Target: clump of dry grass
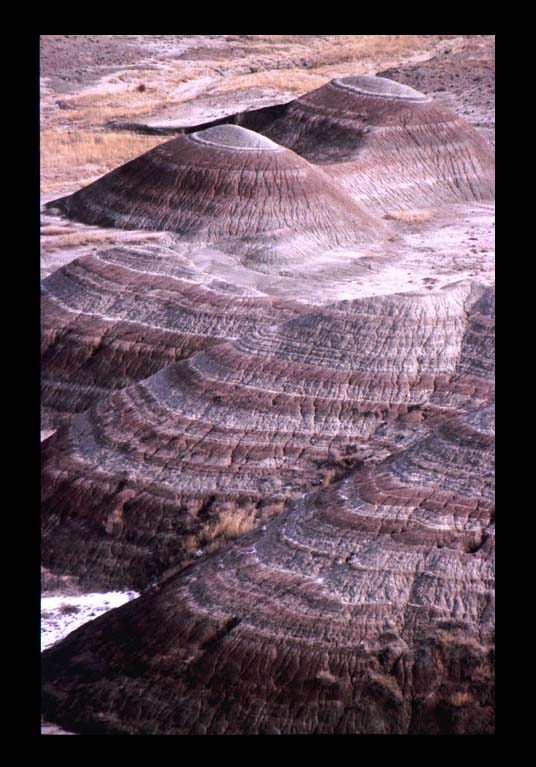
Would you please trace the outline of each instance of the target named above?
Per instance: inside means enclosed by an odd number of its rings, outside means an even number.
[[[50,226],[46,226],[41,229],[41,236],[44,237],[49,236],[53,236],[68,235],[72,233],[72,229],[68,226],[62,227]]]
[[[452,695],[449,700],[449,704],[456,706],[461,706],[466,704],[470,702],[472,698],[470,694],[466,692],[457,692]]]
[[[55,227],[44,227],[41,232],[41,255],[49,255],[58,250],[65,250],[74,248],[91,247],[95,248],[118,243],[118,232],[87,228],[82,230],[65,228],[65,231],[60,231],[50,232]],[[136,245],[160,239],[164,234],[160,232],[140,232],[134,230],[127,232],[121,232],[120,242]]]
[[[295,94],[302,94],[320,87],[329,81],[329,77],[297,69],[275,69],[241,75],[226,79],[218,88],[214,89],[212,93],[225,93],[244,89],[263,88],[270,88],[277,91],[283,91]]]
[[[399,211],[395,211],[385,214],[384,218],[388,220],[395,220],[411,224],[420,223],[424,223],[431,220],[433,217],[433,212],[429,210],[409,210],[405,211],[401,210]]]
[[[184,537],[183,549],[186,556],[192,558],[198,556],[202,553],[206,554],[216,551],[224,542],[241,536],[253,530],[257,525],[258,519],[255,505],[237,506],[232,503],[223,503],[213,525],[205,524],[198,534],[190,534]]]
[[[222,536],[226,539],[232,539],[251,531],[256,525],[255,509],[249,508],[232,507],[226,508],[220,513],[217,524],[208,531],[209,541]]]

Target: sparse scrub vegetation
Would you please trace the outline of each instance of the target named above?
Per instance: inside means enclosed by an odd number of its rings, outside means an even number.
[[[210,553],[218,549],[223,542],[239,537],[251,531],[257,526],[258,518],[255,506],[241,507],[231,503],[223,504],[220,512],[216,516],[214,524],[204,526],[199,535],[191,534],[184,537],[184,552],[187,557],[194,558],[200,549],[203,553]]]
[[[83,185],[89,183],[105,173],[163,142],[167,138],[155,136],[144,136],[122,133],[83,131],[55,131],[43,131],[41,138],[41,177],[42,193],[61,191],[70,184]]]
[[[458,706],[462,706],[470,702],[472,699],[471,695],[467,692],[460,692],[455,693],[450,697],[449,702],[451,705]]]
[[[323,85],[331,78],[324,75],[320,75],[310,72],[290,68],[288,69],[274,69],[231,77],[227,79],[212,92],[217,93],[224,93],[253,88],[270,88],[284,92],[290,92],[294,95],[300,95]]]
[[[251,531],[256,525],[256,521],[255,510],[250,508],[231,508],[223,510],[220,515],[217,524],[211,531],[213,538],[222,536],[228,539],[237,537]]]
[[[114,233],[88,227],[86,230],[64,228],[63,232],[61,227],[44,227],[41,231],[41,251],[43,255],[64,249],[92,247],[96,248],[117,242]],[[158,232],[141,232],[131,231],[126,234],[123,241],[133,245],[159,239],[163,235]]]

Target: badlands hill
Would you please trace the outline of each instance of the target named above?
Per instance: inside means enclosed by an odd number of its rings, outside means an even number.
[[[161,246],[152,248],[116,247],[77,259],[54,272],[42,282],[41,323],[41,359],[42,423],[53,428],[68,420],[73,413],[82,412],[111,392],[147,378],[162,368],[210,345],[231,339],[281,320],[289,319],[305,311],[306,307],[296,301],[259,292],[216,277],[173,249]],[[227,262],[222,252],[223,265]]]
[[[287,318],[297,309],[273,298],[272,290],[256,290],[260,275],[299,279],[304,268],[327,272],[326,278],[343,277],[349,260],[344,248],[363,249],[365,243],[385,240],[388,224],[369,213],[317,169],[292,152],[251,131],[228,124],[172,140],[121,167],[71,196],[49,203],[48,208],[87,223],[124,228],[163,230],[179,236],[165,248],[98,253],[66,265],[44,280],[42,306],[42,383],[45,426],[56,426],[72,413],[83,411],[106,392],[147,377],[166,365],[216,341],[238,337],[256,322]],[[214,270],[184,253],[185,243],[205,246],[221,260],[226,279],[214,280]],[[290,301],[305,294],[303,281],[289,289]],[[237,259],[243,273],[233,281],[237,265],[224,262]]]
[[[223,125],[192,133],[162,144],[70,196],[50,202],[48,206],[84,223],[134,229],[166,230],[203,243],[217,243],[228,238],[242,238],[254,250],[259,250],[267,237],[272,251],[283,237],[296,259],[317,248],[359,242],[380,234],[382,225],[356,203],[318,169],[293,152],[256,133],[234,125]]]
[[[106,247],[77,257],[78,249],[63,253],[43,284],[43,382],[45,414],[58,429],[42,446],[42,560],[51,574],[75,577],[81,589],[141,589],[141,597],[86,624],[43,654],[43,713],[48,720],[83,734],[490,733],[494,726],[494,497],[493,492],[494,294],[492,265],[493,150],[475,130],[437,100],[393,80],[342,74],[320,88],[274,108],[232,114],[215,124],[197,125],[73,193],[53,201],[43,212],[48,222],[106,233]],[[126,236],[138,231],[158,238],[137,243]]]
[[[42,492],[43,565],[78,575],[92,589],[141,587],[185,564],[208,543],[225,540],[226,526],[237,520],[250,528],[282,510],[287,502],[336,477],[355,463],[397,450],[407,440],[411,441],[436,405],[447,414],[468,399],[488,402],[493,390],[493,290],[465,282],[427,296],[405,294],[343,302],[272,327],[262,327],[234,342],[211,347],[99,402],[47,440],[43,447]]]
[[[193,132],[161,145],[70,196],[49,203],[48,208],[80,221],[112,227],[168,231],[168,241],[155,248],[103,251],[66,265],[44,280],[42,306],[42,364],[43,420],[45,427],[58,427],[73,413],[82,412],[107,393],[153,375],[159,368],[220,340],[236,338],[255,321],[278,322],[296,311],[296,302],[314,305],[347,292],[348,283],[371,284],[371,275],[400,264],[405,247],[379,213],[493,198],[493,151],[473,128],[417,91],[384,78],[353,77],[336,80],[286,106],[263,130],[285,146],[290,146],[322,166],[315,166],[258,133],[229,123]],[[454,214],[448,225],[459,226],[459,214]]]
[[[460,734],[493,732],[493,602],[493,414],[488,405],[471,406],[463,414],[439,423],[428,434],[384,462],[350,474],[346,479],[307,497],[261,530],[158,585],[127,605],[91,622],[43,655],[45,707],[55,721],[83,732],[125,734],[439,733]]]

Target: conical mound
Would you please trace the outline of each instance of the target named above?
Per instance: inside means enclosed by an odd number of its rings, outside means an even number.
[[[387,100],[392,103],[397,101],[414,102],[431,101],[428,97],[412,88],[389,79],[376,76],[362,76],[350,76],[336,79],[332,81],[331,86],[342,89],[346,93],[350,92],[364,96]]]
[[[323,173],[295,154],[263,136],[236,125],[223,125],[177,138],[161,145],[120,167],[72,195],[50,203],[48,208],[58,208],[69,217],[86,223],[129,229],[168,230],[197,242],[214,243],[230,238],[246,238],[255,250],[261,247],[255,239],[273,236],[276,241],[290,236],[302,237],[312,245],[332,246],[375,238],[382,230],[382,225],[329,180]]]
[[[473,128],[451,111],[414,89],[382,77],[357,76],[336,79],[288,104],[281,114],[262,128],[264,134],[312,162],[330,166],[330,171],[359,202],[367,203],[367,210],[385,210],[436,206],[451,203],[494,199],[494,159],[492,147]],[[250,119],[246,112],[240,121],[247,125]]]

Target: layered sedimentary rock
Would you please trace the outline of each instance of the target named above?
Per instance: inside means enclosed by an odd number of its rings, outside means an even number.
[[[43,447],[43,563],[49,568],[78,575],[92,588],[127,587],[137,588],[185,564],[234,530],[251,527],[279,512],[293,499],[321,484],[327,484],[364,461],[377,460],[417,438],[427,418],[447,416],[470,401],[488,402],[493,388],[493,291],[475,283],[463,282],[429,295],[403,294],[340,302],[278,325],[262,326],[233,342],[215,345],[164,369],[147,380],[106,397],[47,440]]]
[[[292,299],[307,297],[307,286],[294,282],[314,274],[317,280],[347,279],[370,267],[359,264],[359,244],[384,239],[388,230],[386,223],[370,215],[319,171],[301,158],[264,137],[237,126],[220,126],[171,141],[126,164],[75,194],[50,203],[49,207],[81,221],[114,227],[169,231],[168,241],[152,248],[115,248],[67,264],[44,281],[42,304],[43,423],[54,428],[73,413],[85,410],[108,391],[124,387],[216,341],[235,338],[257,325],[284,320],[298,310],[283,299],[273,299],[272,283],[278,277]],[[285,293],[279,285],[275,293]]]
[[[327,175],[336,180],[356,199],[377,212],[411,208],[427,208],[456,202],[490,200],[494,198],[494,157],[492,148],[471,126],[446,107],[408,86],[383,77],[355,76],[339,78],[287,104],[232,115],[218,122],[236,123],[252,129],[291,149],[312,163],[320,164]]]
[[[313,304],[323,303],[312,283],[322,281],[329,297],[328,284],[338,280],[344,293],[349,280],[367,280],[372,272],[394,261],[387,245],[385,224],[364,210],[391,211],[488,196],[493,164],[489,147],[457,118],[412,89],[383,78],[354,78],[339,79],[269,114],[244,113],[244,121],[320,164],[339,184],[332,184],[323,172],[267,138],[235,125],[222,125],[189,134],[152,150],[75,194],[50,204],[73,218],[106,226],[168,230],[180,239],[155,248],[97,254],[67,265],[44,281],[42,305],[42,416],[45,427],[56,428],[74,413],[84,411],[107,393],[148,377],[164,366],[214,342],[239,337],[254,322],[279,322],[294,311],[271,299],[274,295]],[[196,258],[178,252],[189,244],[200,251]],[[342,186],[367,204],[357,206]],[[369,253],[382,242],[385,255]]]
[[[493,733],[494,701],[494,590],[493,405],[468,398],[464,409],[441,419],[433,415],[416,442],[381,463],[362,468],[338,483],[307,497],[266,526],[145,592],[141,597],[83,627],[43,655],[44,712],[49,719],[79,732],[128,734]]]
[[[191,262],[172,251],[160,247],[151,249],[116,248],[76,260],[50,275],[42,284],[41,370],[43,418],[55,427],[71,414],[85,410],[112,390],[122,388],[150,376],[165,366],[212,344],[238,337],[252,330],[304,313],[305,307],[295,302],[269,297],[214,278],[194,268]]]
[[[261,273],[255,264],[213,247],[199,247],[174,242],[171,235],[161,232],[158,244],[133,245],[128,243],[69,261],[42,281],[41,328],[42,429],[55,429],[74,413],[83,411],[111,392],[148,377],[163,367],[213,343],[234,339],[258,325],[273,324],[338,300],[401,291],[429,290],[475,274],[485,281],[493,280],[493,203],[476,203],[469,205],[445,206],[424,224],[389,223],[397,228],[395,240],[324,252],[290,264],[272,265]],[[127,232],[109,230],[118,234],[118,244]]]
[[[106,175],[72,195],[49,203],[48,207],[62,211],[67,216],[85,223],[128,229],[164,230],[177,233],[185,240],[206,244],[226,244],[234,253],[271,261],[298,259],[317,250],[379,238],[385,227],[321,172],[299,156],[263,136],[238,126],[224,125],[193,133],[162,144]]]
[[[66,264],[43,284],[43,386],[45,406],[56,414],[79,413],[43,444],[43,557],[47,578],[76,581],[77,588],[145,588],[141,598],[81,628],[43,656],[44,716],[76,732],[135,734],[238,733],[477,733],[493,731],[493,594],[494,515],[493,492],[493,289],[466,280],[438,290],[456,274],[483,271],[483,243],[473,227],[451,223],[479,206],[491,229],[486,201],[493,198],[492,149],[456,115],[414,89],[381,78],[341,78],[291,103],[226,118],[235,125],[199,126],[50,206],[77,221],[109,227],[114,248]],[[122,247],[140,228],[157,243]],[[399,210],[409,216],[392,216],[389,231],[377,215]]]
[[[289,105],[286,116],[279,118],[265,133],[312,161],[330,164],[329,172],[359,201],[366,202],[369,209],[386,210],[413,207],[432,207],[454,202],[494,199],[494,161],[492,149],[478,133],[455,114],[412,88],[384,78],[357,76],[337,79]]]

